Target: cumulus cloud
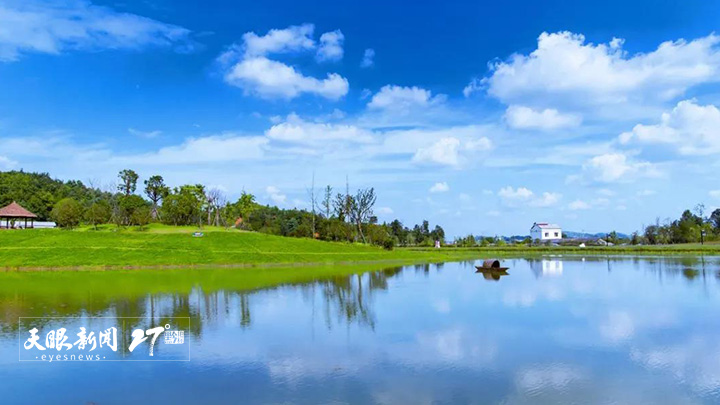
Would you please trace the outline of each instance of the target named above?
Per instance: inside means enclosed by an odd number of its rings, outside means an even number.
[[[321,35],[320,40],[320,44],[317,51],[316,58],[319,62],[332,61],[338,61],[342,59],[344,52],[343,48],[344,36],[340,30],[334,30],[336,31],[327,32]]]
[[[473,78],[469,84],[463,89],[463,94],[466,98],[471,96],[472,94],[480,91],[484,88],[483,86],[483,82],[481,79],[477,78]]]
[[[418,149],[413,158],[413,162],[426,163],[432,163],[451,166],[458,166],[460,162],[459,152],[460,142],[457,138],[447,137],[439,140],[430,146],[428,147]]]
[[[360,65],[361,68],[368,68],[374,65],[374,61],[375,53],[374,49],[368,48],[369,49],[365,49]]]
[[[305,76],[289,65],[262,57],[242,60],[236,64],[226,72],[224,77],[226,82],[231,85],[242,88],[248,93],[257,95],[264,98],[277,98],[292,99],[304,93],[314,94],[332,100],[336,100],[347,94],[349,86],[347,79],[335,73],[329,73],[325,79],[321,79]]]
[[[317,46],[312,37],[314,29],[312,23],[299,26],[292,26],[285,29],[273,29],[261,37],[252,31],[243,35],[243,43],[233,45],[217,58],[222,69],[225,82],[242,89],[247,93],[270,99],[274,98],[293,99],[305,93],[312,94],[332,100],[336,100],[346,95],[349,88],[348,80],[336,73],[328,73],[326,77],[321,79],[304,75],[294,67],[269,58],[271,54],[296,53],[314,50]],[[323,34],[316,56],[318,61],[335,60],[342,57],[342,42],[344,38],[339,30]]]
[[[540,195],[538,195],[528,188],[523,187],[519,187],[516,189],[510,186],[502,188],[497,193],[504,205],[511,207],[527,206],[534,207],[549,207],[557,204],[560,200],[562,196],[560,194],[552,192],[545,192]]]
[[[380,89],[380,91],[374,95],[368,104],[368,108],[373,109],[381,109],[404,110],[420,107],[426,107],[444,102],[447,96],[442,95],[432,96],[431,91],[421,88],[415,86],[411,87],[405,87],[394,85],[386,85]]]
[[[655,166],[649,162],[639,161],[635,161],[623,153],[617,152],[599,155],[592,158],[583,165],[583,177],[587,180],[606,183],[623,182],[628,182],[636,179],[640,177],[656,177],[660,174]]]
[[[338,124],[308,122],[303,120],[295,114],[291,114],[285,122],[279,123],[273,126],[265,132],[266,136],[273,140],[296,143],[311,144],[320,144],[332,141],[343,141],[351,143],[370,143],[374,141],[372,132],[355,126]]]
[[[586,210],[591,208],[590,204],[584,201],[578,199],[572,202],[568,205],[568,209],[573,210]]]
[[[413,161],[417,163],[441,165],[459,167],[464,161],[463,152],[470,152],[488,150],[492,148],[492,143],[489,138],[484,137],[473,139],[469,139],[463,142],[459,139],[455,137],[443,137],[429,146],[418,148],[413,157]]]
[[[288,197],[280,191],[277,187],[273,186],[267,186],[266,189],[266,193],[269,198],[276,204],[281,205],[285,203]],[[296,204],[299,201],[295,201]],[[302,204],[297,204],[300,205]]]
[[[299,26],[293,26],[283,29],[271,29],[266,35],[260,36],[253,32],[248,32],[243,35],[243,46],[246,57],[266,56],[270,54],[279,53],[300,52],[315,49],[316,45],[313,39],[314,25],[310,24],[304,24]]]
[[[682,94],[689,88],[700,83],[717,81],[720,65],[720,53],[717,46],[720,41],[720,37],[713,34],[692,41],[680,40],[664,42],[651,52],[631,55],[623,49],[624,40],[616,38],[608,43],[586,43],[584,35],[569,32],[541,33],[538,39],[537,49],[527,55],[515,54],[505,61],[494,64],[490,75],[481,81],[488,89],[488,93],[509,105],[526,103],[543,104],[550,101],[584,105],[623,102],[633,98],[652,101],[669,99]]]
[[[524,106],[514,105],[507,108],[504,118],[509,127],[516,129],[529,129],[550,130],[576,127],[580,125],[582,121],[582,117],[571,114],[564,114],[555,109],[550,109],[536,110]]]
[[[682,155],[700,155],[715,154],[720,152],[720,111],[715,105],[698,105],[695,100],[685,100],[680,102],[669,112],[662,114],[659,124],[649,125],[638,124],[629,132],[622,133],[619,138],[620,142],[624,144],[635,142],[649,144],[668,144],[676,146]]]
[[[434,193],[441,193],[449,191],[450,188],[446,182],[436,182],[431,188],[430,186],[429,192]]]
[[[172,47],[179,51],[187,51],[193,48],[189,30],[179,26],[168,24],[130,13],[121,13],[107,7],[93,5],[89,1],[77,0],[65,2],[54,1],[42,2],[34,0],[9,0],[0,5],[0,61],[17,61],[23,54],[34,53],[58,54],[70,50],[139,49],[149,46]]]

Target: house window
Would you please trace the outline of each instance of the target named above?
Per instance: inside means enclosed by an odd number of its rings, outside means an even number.
[[[544,236],[547,237],[549,236],[549,233],[547,232],[545,232]]]
[[[557,231],[556,233],[555,231],[554,236],[557,237],[559,236]]]

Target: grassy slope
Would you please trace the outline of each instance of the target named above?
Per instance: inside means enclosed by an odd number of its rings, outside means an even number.
[[[71,231],[63,230],[42,230],[0,231],[0,268],[10,269],[25,268],[54,268],[81,267],[94,268],[136,266],[140,267],[157,266],[247,265],[310,263],[320,264],[373,261],[390,261],[421,262],[468,258],[477,256],[477,252],[424,251],[420,252],[407,250],[386,251],[376,247],[356,244],[334,243],[212,228],[204,229],[205,236],[200,238],[191,237],[194,227],[178,228],[155,225],[145,231],[127,230],[117,231],[113,226],[96,231],[86,228]]]

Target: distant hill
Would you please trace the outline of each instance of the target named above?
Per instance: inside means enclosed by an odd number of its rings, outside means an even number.
[[[563,233],[567,238],[580,239],[591,239],[606,238],[610,232],[591,233],[587,233],[570,231],[564,231]],[[632,236],[623,233],[617,232],[617,238],[628,239]]]
[[[611,232],[603,233],[604,232],[596,233],[588,233],[569,231],[562,231],[566,238],[573,239],[594,239],[607,238],[607,235]],[[501,238],[507,242],[515,241],[521,241],[529,237],[529,235],[514,235],[510,236],[504,236]],[[631,238],[631,236],[623,233],[618,232],[617,234],[618,238],[625,239]]]

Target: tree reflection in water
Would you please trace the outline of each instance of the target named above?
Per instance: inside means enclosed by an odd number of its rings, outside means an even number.
[[[33,323],[39,327],[49,323],[52,317],[107,317],[152,319],[154,324],[163,325],[173,318],[190,317],[190,334],[199,339],[205,326],[238,314],[237,325],[242,328],[249,328],[253,322],[252,307],[253,299],[261,294],[288,287],[301,290],[307,299],[315,299],[316,293],[321,295],[327,328],[331,328],[337,324],[354,324],[374,329],[373,299],[375,292],[388,289],[388,280],[401,272],[402,266],[382,270],[365,272],[358,268],[347,269],[345,275],[333,275],[315,274],[314,269],[232,270],[211,270],[179,272],[167,272],[164,276],[155,272],[128,272],[112,275],[106,273],[10,274],[0,275],[4,282],[0,281],[0,332],[6,334],[17,333],[19,317],[33,317]],[[120,337],[126,345],[131,341],[129,331],[139,325],[139,320],[126,319],[130,323]],[[331,274],[338,269],[326,269]]]

